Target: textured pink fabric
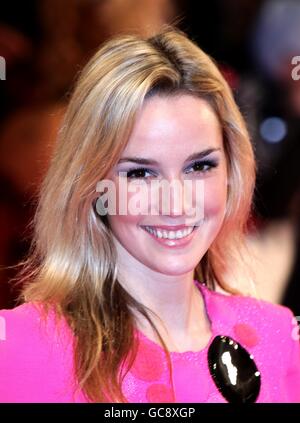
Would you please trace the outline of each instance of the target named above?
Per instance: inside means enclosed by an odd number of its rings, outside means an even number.
[[[227,295],[215,292],[195,281],[202,293],[205,302],[206,310],[212,324],[212,337],[207,346],[200,351],[171,352],[174,392],[170,380],[166,361],[162,348],[136,329],[135,334],[140,341],[138,355],[133,367],[123,381],[123,391],[129,402],[226,402],[215,386],[209,373],[207,362],[207,351],[211,341],[217,335],[231,336],[253,354],[255,362],[261,374],[262,386],[257,402],[300,402],[300,350],[297,326],[292,313],[288,308],[248,297]],[[66,323],[55,324],[54,313],[50,314],[46,324],[41,318],[38,307],[32,303],[27,303],[10,310],[0,310],[0,402],[88,402],[82,392],[74,393],[75,382],[73,368],[73,337]]]

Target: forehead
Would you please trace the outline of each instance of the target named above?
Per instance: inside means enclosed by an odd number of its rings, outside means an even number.
[[[160,155],[165,151],[169,154],[182,153],[187,150],[192,150],[197,148],[216,147],[222,146],[222,133],[219,121],[211,107],[205,100],[191,95],[184,94],[173,96],[155,96],[146,100],[142,108],[137,114],[133,130],[123,154],[142,152],[150,152],[156,155]]]

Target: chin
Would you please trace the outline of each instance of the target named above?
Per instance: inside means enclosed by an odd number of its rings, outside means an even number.
[[[177,276],[184,275],[193,271],[198,264],[199,262],[190,266],[187,266],[186,262],[184,263],[178,263],[180,261],[177,257],[177,263],[167,265],[165,263],[160,266],[157,266],[157,262],[155,266],[152,266],[146,265],[156,272],[170,276]]]

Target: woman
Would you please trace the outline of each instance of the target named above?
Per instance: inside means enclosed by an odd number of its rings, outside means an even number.
[[[42,187],[34,222],[35,235],[31,251],[19,278],[27,281],[22,293],[23,304],[12,310],[1,310],[0,374],[0,401],[44,402],[285,402],[300,400],[300,350],[292,314],[289,309],[244,295],[226,279],[226,273],[241,251],[254,186],[255,168],[254,156],[245,125],[227,84],[211,59],[181,32],[167,26],[157,35],[147,39],[132,35],[118,37],[104,44],[83,71],[69,105],[49,170]],[[153,197],[156,185],[164,182],[171,183],[170,196]],[[180,188],[189,185],[191,196],[180,193]],[[277,373],[272,371],[276,359]],[[119,211],[126,204],[126,213]]]

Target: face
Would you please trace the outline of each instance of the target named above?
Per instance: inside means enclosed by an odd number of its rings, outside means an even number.
[[[138,115],[128,143],[117,165],[112,169],[107,178],[113,181],[116,188],[116,213],[107,216],[116,246],[119,259],[124,264],[143,272],[157,272],[167,275],[181,275],[193,271],[217,235],[222,225],[226,209],[227,185],[226,159],[223,147],[222,133],[218,120],[209,105],[204,100],[188,95],[180,95],[171,97],[155,96],[146,100]],[[154,183],[163,181],[172,186],[183,189],[171,189],[167,197],[162,200],[163,193],[159,198],[152,196]],[[142,185],[138,213],[128,208],[125,214],[118,212],[121,199],[127,198],[126,204],[137,204],[133,200]],[[190,186],[190,197],[183,195],[185,183]],[[164,209],[162,205],[164,201],[169,201],[169,209]],[[191,215],[194,206],[195,213]]]

